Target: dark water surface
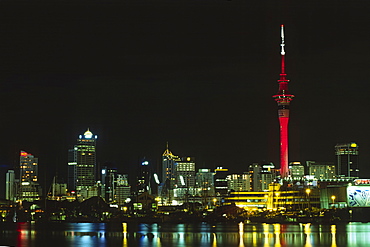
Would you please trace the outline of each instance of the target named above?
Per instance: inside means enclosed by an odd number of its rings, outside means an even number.
[[[58,247],[82,246],[87,247],[97,246],[101,247],[110,246],[195,246],[246,246],[272,246],[276,247],[293,246],[327,246],[334,247],[351,246],[355,247],[364,246],[370,246],[370,223],[356,223],[329,225],[301,224],[254,224],[232,223],[208,224],[204,223],[194,224],[148,224],[126,223],[46,223],[38,224],[26,223],[0,224],[0,246],[12,246],[35,247],[43,246]]]

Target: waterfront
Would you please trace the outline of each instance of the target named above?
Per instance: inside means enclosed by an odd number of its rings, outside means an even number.
[[[370,246],[370,239],[368,235],[370,231],[370,223],[351,222],[353,223],[332,225],[306,224],[256,224],[232,223],[208,224],[204,223],[194,224],[146,224],[124,223],[120,224],[104,223],[54,223],[42,224],[24,223],[2,224],[0,232],[0,246],[6,245],[21,247],[52,246],[54,247],[63,246],[145,246],[240,246],[272,246],[276,247],[293,246],[329,246],[333,247],[350,246]]]

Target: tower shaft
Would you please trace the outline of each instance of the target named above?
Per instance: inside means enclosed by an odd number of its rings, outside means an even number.
[[[285,178],[289,176],[288,165],[288,134],[289,112],[289,107],[290,103],[295,95],[290,94],[288,90],[288,86],[289,80],[286,79],[285,66],[285,54],[284,45],[285,47],[284,38],[284,27],[285,26],[281,25],[281,36],[282,40],[281,47],[281,69],[280,78],[278,81],[279,85],[279,89],[277,94],[273,96],[278,105],[278,115],[280,127],[280,172],[281,178]]]

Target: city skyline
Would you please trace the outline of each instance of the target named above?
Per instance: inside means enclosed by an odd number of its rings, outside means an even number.
[[[159,165],[167,141],[175,155],[196,157],[198,168],[226,167],[231,170],[246,169],[250,163],[264,160],[279,165],[279,125],[276,115],[276,103],[270,98],[276,91],[280,60],[280,25],[284,23],[287,44],[286,71],[291,81],[290,88],[297,97],[291,107],[289,161],[335,161],[334,146],[339,143],[357,142],[360,147],[360,172],[366,177],[370,177],[370,147],[368,125],[370,118],[367,110],[370,100],[367,96],[368,87],[369,47],[370,35],[367,31],[370,24],[366,11],[368,4],[363,2],[341,3],[330,1],[323,3],[268,2],[264,3],[245,3],[241,1],[179,1],[175,3],[163,0],[151,2],[140,1],[123,3],[113,1],[106,5],[96,3],[68,4],[62,1],[52,6],[44,3],[27,3],[5,2],[2,14],[4,20],[0,50],[0,86],[2,126],[2,137],[0,162],[2,175],[16,163],[20,149],[39,157],[40,183],[57,173],[66,173],[67,152],[79,134],[89,128],[99,136],[97,159],[100,163],[112,162],[124,173],[144,157]]]

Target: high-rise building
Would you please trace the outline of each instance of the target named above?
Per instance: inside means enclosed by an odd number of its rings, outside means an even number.
[[[114,200],[114,196],[116,184],[115,182],[117,177],[117,170],[116,168],[108,167],[106,164],[101,170],[101,190],[102,190],[101,194],[102,198],[104,198],[107,203],[113,202]]]
[[[16,195],[15,178],[15,174],[14,170],[8,170],[8,171],[6,174],[6,187],[5,198],[6,200],[15,201],[16,199]]]
[[[197,173],[196,174],[196,187],[199,188],[201,196],[214,196],[214,172],[213,172],[209,169],[199,169]]]
[[[20,155],[20,175],[18,191],[18,199],[23,201],[30,201],[39,200],[41,192],[41,188],[38,183],[38,159],[31,154],[21,150]]]
[[[352,143],[337,144],[335,147],[336,163],[338,176],[353,177],[358,177],[359,175],[359,146],[354,142],[350,142]]]
[[[168,190],[169,189],[173,189],[175,185],[176,181],[176,167],[177,161],[180,161],[179,157],[172,154],[168,147],[168,143],[167,142],[167,147],[162,156],[162,182],[161,180],[162,186],[162,190],[164,187]]]
[[[194,195],[196,194],[195,185],[195,158],[193,157],[183,157],[178,161],[176,163],[176,187],[174,195],[176,197],[185,198],[189,195]]]
[[[332,179],[336,178],[337,174],[336,167],[334,164],[334,162],[322,162],[310,161],[306,161],[306,163],[308,170],[308,175],[312,176],[316,179],[318,180],[327,179]]]
[[[140,165],[139,168],[138,172],[137,185],[136,191],[140,194],[146,192],[152,193],[151,192],[151,185],[150,181],[151,173],[150,169],[149,162],[148,160],[143,160]]]
[[[259,191],[263,191],[268,190],[268,188],[269,184],[273,182],[275,178],[275,174],[272,172],[274,167],[275,166],[271,163],[262,165],[258,163],[254,163],[249,166],[249,170],[251,185],[251,190],[256,192]]]
[[[193,157],[182,157],[179,162],[177,160],[176,169],[177,185],[178,187],[189,188],[194,188],[195,186],[195,158]]]
[[[229,191],[228,186],[228,182],[227,178],[229,169],[222,167],[217,167],[214,171],[214,179],[215,193],[217,197],[221,197],[222,198],[227,196]]]
[[[249,166],[249,171],[251,183],[251,190],[254,191],[262,191],[261,176],[262,165],[258,163],[254,163]]]
[[[125,204],[126,200],[131,196],[131,187],[129,186],[128,179],[128,175],[126,174],[117,174],[117,177],[115,183],[116,184],[115,187],[114,198],[115,198],[114,202],[121,206]]]
[[[209,169],[199,169],[197,173],[196,174],[196,187],[199,191],[199,196],[200,194],[202,204],[207,207],[215,204],[213,201],[215,199],[214,180],[214,172]]]
[[[76,191],[78,197],[80,195],[85,199],[97,195],[96,180],[96,144],[97,136],[95,135],[88,129],[83,135],[80,135],[74,148],[69,150],[68,161],[68,189],[71,191]]]
[[[279,85],[279,89],[277,94],[273,96],[278,105],[278,114],[280,126],[280,174],[283,179],[287,178],[289,174],[288,165],[288,133],[289,111],[289,106],[294,96],[288,90],[288,84],[289,80],[286,79],[285,66],[285,52],[284,48],[285,44],[284,37],[284,27],[285,26],[281,25],[281,40],[282,38],[281,47],[281,69],[280,78],[278,81]]]
[[[273,173],[267,169],[262,167],[261,174],[261,191],[265,191],[269,190],[269,187],[272,182],[273,184],[274,178]]]

